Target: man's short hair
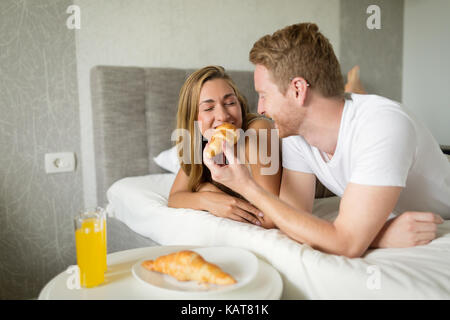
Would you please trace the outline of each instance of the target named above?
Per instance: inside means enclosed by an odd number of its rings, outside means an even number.
[[[295,77],[302,77],[310,84],[311,88],[316,90],[325,97],[332,97],[343,96],[344,92],[344,82],[339,63],[336,57],[331,44],[327,38],[320,32],[318,26],[313,23],[301,23],[289,26],[277,31],[271,35],[265,35],[256,42],[250,52],[249,56],[251,63],[265,66],[282,94],[286,93],[291,79]]]

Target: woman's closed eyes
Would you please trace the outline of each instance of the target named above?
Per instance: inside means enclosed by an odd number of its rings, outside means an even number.
[[[224,103],[224,106],[234,106],[236,105],[236,101],[232,101]],[[215,106],[213,104],[212,106],[208,106],[204,109],[202,110],[205,111],[211,111],[213,110]]]

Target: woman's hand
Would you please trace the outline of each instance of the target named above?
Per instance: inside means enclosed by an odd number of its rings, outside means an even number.
[[[202,192],[203,200],[209,212],[219,217],[223,217],[242,222],[255,224],[260,226],[262,224],[259,218],[260,211],[256,208],[244,200],[239,199],[227,194],[223,192]]]
[[[410,247],[418,245],[424,245],[435,239],[436,237],[437,224],[443,223],[444,221],[439,215],[428,212],[405,212],[399,216],[388,221],[385,224],[371,245],[374,248],[399,248]]]

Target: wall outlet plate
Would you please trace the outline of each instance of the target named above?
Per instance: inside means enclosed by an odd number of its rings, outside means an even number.
[[[71,152],[64,152],[62,153],[49,153],[45,154],[45,167],[46,173],[50,174],[54,173],[71,172],[75,171],[75,153]]]

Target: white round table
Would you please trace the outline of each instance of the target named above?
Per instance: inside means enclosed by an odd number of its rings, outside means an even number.
[[[174,251],[198,248],[198,246],[157,246],[129,250],[113,253],[107,256],[108,269],[105,275],[105,283],[93,288],[70,289],[67,283],[71,274],[65,271],[53,278],[42,290],[39,296],[39,300],[126,300],[160,299],[175,300],[206,300],[210,299],[219,300],[273,300],[281,298],[283,286],[281,278],[277,270],[262,260],[258,258],[258,271],[255,277],[246,285],[238,289],[217,293],[203,294],[169,291],[157,288],[140,282],[132,275],[131,268],[138,261],[144,258],[149,254],[165,255],[168,249]]]

